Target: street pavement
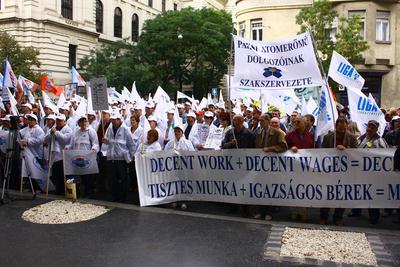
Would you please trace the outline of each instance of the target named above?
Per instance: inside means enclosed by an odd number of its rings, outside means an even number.
[[[274,228],[288,226],[318,228],[317,224],[301,224],[280,219],[271,222],[242,218],[237,214],[226,214],[225,205],[213,203],[189,203],[189,211],[184,212],[165,208],[142,208],[128,204],[120,204],[90,200],[82,200],[90,203],[108,205],[114,208],[111,211],[93,220],[73,224],[53,225],[34,224],[20,219],[25,210],[50,200],[40,199],[33,200],[16,201],[0,206],[0,266],[164,266],[312,266],[312,264],[293,261],[289,262],[281,259],[273,260],[265,258],[264,253],[266,242]],[[338,228],[330,227],[336,229],[368,232],[378,235],[386,250],[393,258],[392,266],[400,266],[400,231],[371,228],[349,227]],[[213,212],[203,212],[211,209]]]

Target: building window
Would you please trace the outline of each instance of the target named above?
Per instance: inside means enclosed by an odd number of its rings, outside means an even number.
[[[377,11],[376,22],[376,40],[379,41],[390,41],[390,34],[389,36],[390,28],[389,18],[390,16],[390,12],[386,11]]]
[[[138,41],[139,31],[139,18],[137,14],[133,14],[132,19],[132,31],[131,35],[132,37],[132,41],[136,42]]]
[[[366,16],[366,11],[349,11],[348,13],[349,17],[358,16],[360,17],[361,28],[360,35],[361,36],[365,39],[364,40],[366,39],[366,24],[365,20]]]
[[[175,3],[174,2],[173,9],[175,11],[179,10],[178,9],[178,5]]]
[[[149,7],[153,7],[153,0],[148,0],[148,5]]]
[[[252,36],[252,40],[255,40],[262,41],[262,36],[263,32],[262,28],[263,28],[262,24],[262,20],[260,19],[256,19],[258,20],[252,20],[251,23]]]
[[[336,42],[336,36],[338,32],[338,17],[335,17],[330,26],[327,26],[325,30],[326,37],[333,41],[334,42]]]
[[[61,0],[61,13],[63,17],[72,20],[73,18],[73,0]]]
[[[162,13],[165,13],[166,11],[166,0],[162,0]]]
[[[116,9],[115,7],[114,18],[114,37],[117,37],[122,38],[122,12],[120,8],[118,6]]]
[[[239,25],[239,36],[241,37],[245,37],[245,29],[246,25],[245,22],[240,22]]]
[[[77,50],[77,46],[75,45],[69,44],[69,68],[71,69],[72,67],[76,67],[76,60]]]
[[[103,31],[103,5],[101,1],[100,0],[96,0],[96,31],[100,33],[104,32]]]

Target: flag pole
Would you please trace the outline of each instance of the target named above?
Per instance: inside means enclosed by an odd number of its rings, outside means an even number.
[[[327,92],[330,102],[331,109],[332,113],[332,117],[334,115],[334,111],[333,102],[331,96],[331,92],[329,91],[330,89],[326,73],[322,64],[321,58],[319,57],[316,43],[312,32],[310,28],[309,30],[310,36],[313,44],[314,50],[315,55],[318,61],[318,63],[320,67],[320,71],[322,72],[323,78]],[[336,149],[336,127],[335,118],[333,117],[332,119],[334,131],[334,146]]]
[[[232,24],[231,43],[229,60],[228,67],[228,92],[227,90],[228,96],[228,100],[230,112],[229,111],[230,116],[232,133],[233,134],[233,138],[236,139],[233,124],[233,118],[232,114],[233,110],[232,108],[231,93],[231,76],[232,60],[233,47],[234,43],[233,36],[233,29],[234,31],[233,24]],[[237,142],[236,144],[236,148],[238,148]]]

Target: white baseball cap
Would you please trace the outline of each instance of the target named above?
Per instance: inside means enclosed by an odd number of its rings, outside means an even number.
[[[28,114],[25,115],[26,118],[30,117],[36,120],[34,121],[37,121],[38,120],[36,115],[32,113]]]
[[[47,120],[49,120],[50,119],[55,121],[56,120],[56,116],[53,114],[51,114],[47,116],[46,119]]]
[[[154,117],[156,116],[150,115],[148,118],[149,123],[150,121],[154,121],[157,122],[157,119]]]
[[[191,117],[196,118],[196,114],[192,111],[190,110],[187,115],[187,117]]]
[[[30,109],[31,111],[32,109],[32,105],[28,103],[26,103],[21,106],[26,107]]]
[[[214,115],[211,111],[207,111],[206,113],[205,111],[204,117],[206,117],[213,118],[214,116]]]
[[[65,122],[66,118],[64,114],[58,114],[56,117],[57,120],[64,120]]]

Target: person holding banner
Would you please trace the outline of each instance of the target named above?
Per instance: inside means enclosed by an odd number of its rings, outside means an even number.
[[[140,125],[140,120],[139,116],[135,113],[131,115],[130,119],[130,123],[131,127],[130,126],[131,137],[133,141],[135,147],[134,151],[138,151],[138,147],[139,147],[143,139],[143,129]],[[134,157],[131,163],[130,162],[128,168],[131,185],[134,195],[134,202],[135,204],[139,204],[139,200],[138,187],[137,180],[135,162],[135,161]]]
[[[356,137],[351,133],[347,129],[348,123],[345,117],[339,117],[336,121],[335,128],[336,128],[335,132],[330,132],[324,136],[322,144],[322,148],[333,148],[335,147],[339,150],[344,150],[347,148],[357,148],[358,144]],[[339,226],[343,226],[343,215],[346,209],[342,208],[335,208],[333,217],[335,225]],[[322,225],[328,224],[327,223],[329,215],[329,208],[320,208],[320,219],[319,223]]]
[[[285,135],[281,131],[274,128],[270,127],[270,117],[267,113],[260,116],[260,129],[256,135],[255,146],[257,148],[262,148],[264,152],[268,153],[272,152],[273,153],[282,153],[288,150],[288,147],[285,139]],[[263,217],[268,221],[273,219],[272,218],[274,208],[271,206],[257,206],[257,212],[254,217],[255,219],[259,219]]]
[[[158,131],[154,129],[150,129],[147,133],[147,139],[145,143],[142,143],[137,152],[146,153],[146,152],[157,151],[161,151],[162,149],[162,148],[158,141],[159,136],[158,135]]]
[[[106,156],[109,169],[113,171],[109,178],[112,182],[112,202],[125,202],[127,197],[128,183],[128,165],[132,160],[135,148],[129,129],[123,126],[122,125],[122,120],[121,116],[117,111],[110,117],[112,125],[107,130],[105,136],[102,141],[103,143],[108,145]]]
[[[174,139],[169,141],[166,145],[164,149],[165,150],[173,150],[171,149],[178,150],[191,151],[195,151],[193,144],[190,141],[186,139],[183,133],[184,128],[182,124],[179,124],[174,126]]]
[[[255,144],[254,136],[253,135],[248,129],[244,127],[244,119],[242,115],[238,114],[233,117],[233,126],[232,130],[228,131],[226,135],[225,134],[225,138],[222,142],[222,148],[224,149],[241,148],[254,148]]]
[[[360,136],[358,140],[359,142],[358,148],[367,148],[365,149],[374,148],[389,148],[386,142],[383,138],[378,135],[379,123],[374,120],[369,120],[367,126],[366,133]],[[368,209],[370,223],[374,225],[378,223],[380,215],[380,210],[375,208]],[[347,215],[350,217],[356,217],[361,216],[361,209],[352,209],[351,213]]]
[[[99,143],[97,137],[96,132],[93,128],[89,127],[87,118],[83,116],[83,117],[79,118],[77,123],[79,127],[74,133],[71,139],[71,144],[66,148],[74,150],[90,150],[96,153],[99,151]],[[84,195],[89,198],[93,198],[94,186],[94,176],[91,174],[87,174],[85,175],[81,175],[80,177],[84,186]]]
[[[21,141],[20,142],[21,147],[28,150],[23,152],[23,160],[24,164],[30,166],[22,166],[22,169],[29,169],[32,173],[25,171],[25,175],[30,175],[32,179],[37,179],[41,180],[42,179],[41,175],[34,175],[38,172],[33,172],[31,163],[35,161],[40,162],[43,158],[43,149],[42,145],[44,137],[44,133],[40,126],[37,123],[37,116],[34,114],[29,114],[25,115],[28,121],[28,127],[23,128],[20,132]],[[39,183],[42,185],[45,183]],[[44,187],[41,188],[43,191]]]
[[[66,119],[64,114],[59,114],[56,119],[55,127],[51,128],[46,134],[43,141],[51,147],[51,152],[52,161],[51,159],[52,164],[49,168],[49,172],[51,166],[51,178],[56,187],[56,193],[60,195],[65,194],[64,173],[63,163],[62,150],[69,144],[70,144],[73,131],[68,125],[66,125],[65,119]],[[52,143],[51,146],[48,144]]]

